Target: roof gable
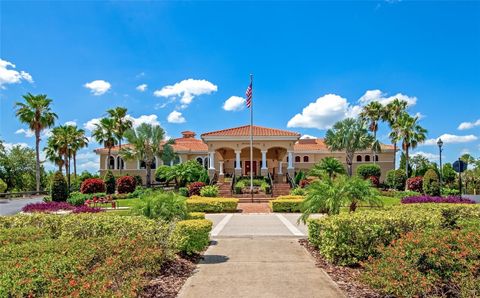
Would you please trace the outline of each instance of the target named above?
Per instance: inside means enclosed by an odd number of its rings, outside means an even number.
[[[201,135],[202,139],[204,137],[216,136],[223,137],[234,137],[236,136],[241,137],[250,136],[250,125],[246,125],[242,126],[215,131],[208,132]],[[301,135],[292,131],[270,128],[253,125],[253,136],[267,136],[298,137]]]

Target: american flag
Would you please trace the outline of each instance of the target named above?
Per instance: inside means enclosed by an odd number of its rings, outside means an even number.
[[[251,82],[246,91],[246,104],[248,108],[250,108],[252,103],[252,82]]]

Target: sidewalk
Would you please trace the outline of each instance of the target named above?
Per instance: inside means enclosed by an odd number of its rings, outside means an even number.
[[[213,242],[206,252],[194,275],[188,279],[178,296],[183,298],[196,297],[323,297],[344,297],[341,291],[324,271],[316,267],[313,259],[305,249],[298,243],[298,239],[306,236],[306,228],[303,224],[297,225],[296,221],[298,214],[213,214],[206,217],[214,221],[214,227],[212,231]]]

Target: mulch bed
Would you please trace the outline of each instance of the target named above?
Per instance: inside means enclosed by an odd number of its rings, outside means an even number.
[[[193,273],[197,264],[203,256],[199,255],[194,255],[192,256],[176,256],[174,260],[168,261],[162,265],[159,275],[155,276],[144,289],[142,293],[139,297],[172,298],[176,297],[186,281]]]
[[[354,298],[372,298],[383,297],[383,296],[360,282],[359,277],[361,273],[361,268],[356,268],[346,267],[333,265],[323,258],[317,249],[313,246],[305,239],[299,240],[300,244],[306,248],[309,253],[313,256],[316,261],[316,266],[323,269],[341,289],[347,297]]]

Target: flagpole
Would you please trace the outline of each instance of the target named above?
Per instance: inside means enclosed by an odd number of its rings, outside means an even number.
[[[250,107],[250,188],[251,198],[252,204],[253,202],[253,152],[253,74],[250,74],[251,85],[252,91],[252,99]]]

